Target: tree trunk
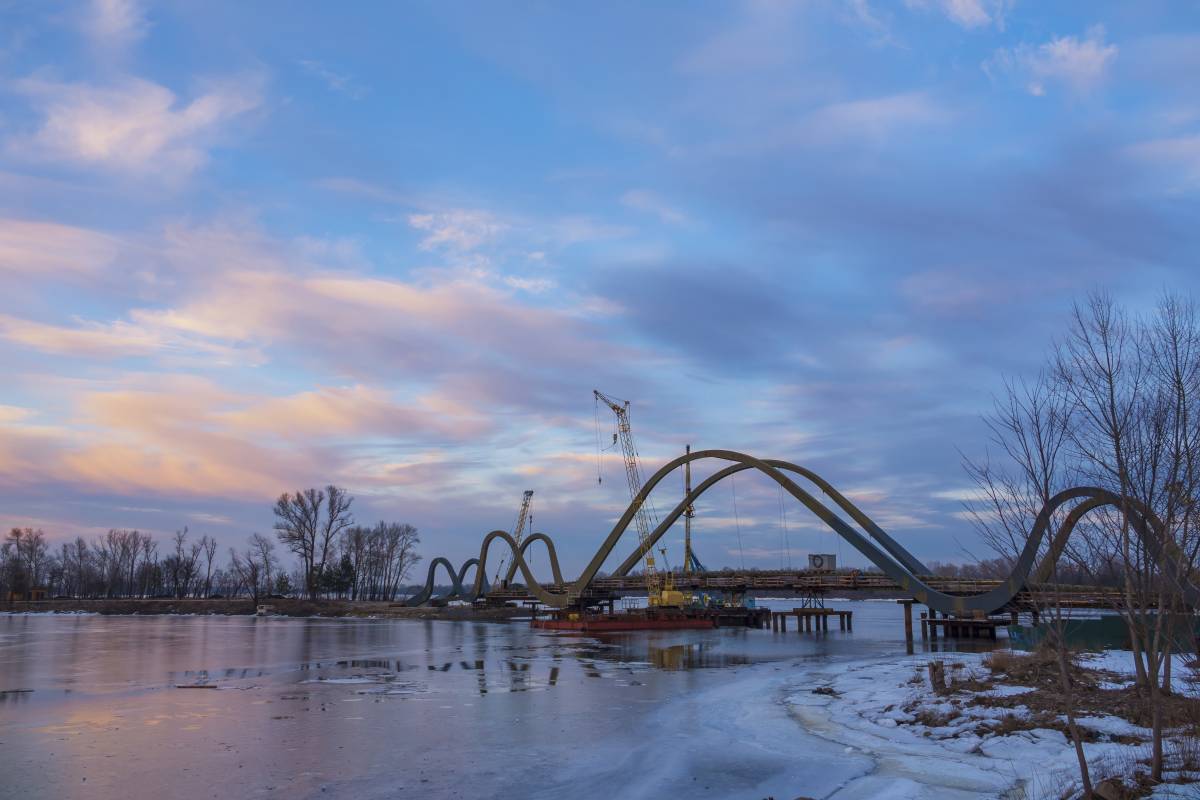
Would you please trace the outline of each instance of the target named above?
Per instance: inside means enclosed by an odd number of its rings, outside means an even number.
[[[1162,781],[1163,753],[1163,723],[1162,694],[1157,681],[1153,681],[1150,689],[1152,708],[1152,744],[1151,779],[1157,783]]]

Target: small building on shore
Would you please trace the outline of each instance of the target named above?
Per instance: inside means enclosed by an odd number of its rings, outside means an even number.
[[[22,601],[46,600],[46,590],[42,589],[31,589],[23,592],[8,592],[7,601]]]

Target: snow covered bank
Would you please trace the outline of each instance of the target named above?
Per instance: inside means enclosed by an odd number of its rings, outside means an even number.
[[[1060,717],[1032,712],[1020,703],[1020,696],[1034,687],[998,686],[982,692],[961,691],[950,695],[934,693],[924,669],[932,657],[925,655],[835,664],[805,665],[793,678],[791,690],[784,702],[806,731],[845,746],[845,753],[866,755],[874,759],[876,769],[836,791],[830,800],[909,798],[952,800],[995,797],[1058,800],[1078,779],[1078,765],[1072,744],[1062,731],[1034,724],[1062,725]],[[1081,717],[1079,724],[1093,731],[1083,749],[1096,773],[1121,772],[1149,754],[1149,731],[1109,715]],[[980,654],[939,654],[951,673],[984,675]],[[1160,786],[1154,797],[1199,797],[1198,786]],[[1104,660],[1109,668],[1122,663],[1119,653]],[[993,702],[1011,698],[1011,707],[994,707]]]

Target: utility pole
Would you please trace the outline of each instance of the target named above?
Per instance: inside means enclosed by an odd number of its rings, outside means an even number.
[[[691,529],[692,519],[695,515],[692,505],[689,503],[684,513],[685,521],[685,558],[684,562],[685,570],[685,574],[692,572],[692,564],[693,560],[691,542]],[[690,461],[685,464],[685,498],[690,495],[692,489],[691,484]],[[686,453],[690,456],[690,443],[686,447]]]

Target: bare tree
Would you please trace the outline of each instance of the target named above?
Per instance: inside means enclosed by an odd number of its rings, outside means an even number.
[[[1073,307],[1067,333],[1054,345],[1047,369],[1032,387],[1010,383],[988,420],[993,442],[1001,447],[1003,462],[969,465],[981,497],[973,506],[976,524],[989,544],[1010,556],[1020,552],[1033,519],[1060,489],[1081,485],[1099,490],[1095,497],[1064,507],[1046,520],[1049,535],[1041,550],[1042,564],[1026,579],[1034,599],[1050,616],[1051,638],[1056,640],[1068,704],[1071,690],[1066,672],[1061,585],[1064,569],[1096,586],[1113,586],[1111,606],[1127,623],[1138,683],[1150,700],[1153,736],[1151,778],[1162,780],[1163,697],[1170,691],[1170,665],[1176,630],[1193,622],[1181,619],[1180,609],[1195,605],[1197,534],[1194,499],[1200,486],[1200,416],[1195,409],[1200,398],[1200,325],[1194,300],[1164,291],[1151,319],[1132,318],[1107,293],[1097,291]]]
[[[181,599],[189,593],[199,569],[199,565],[202,546],[198,543],[187,546],[186,541],[189,529],[185,526],[182,530],[177,531],[173,539],[175,548],[173,553],[162,562],[172,594]]]
[[[207,535],[201,537],[200,544],[206,560],[206,571],[205,575],[203,595],[207,598],[211,593],[212,583],[213,561],[217,552],[218,544],[215,538]]]
[[[278,560],[275,554],[275,543],[269,539],[256,532],[251,535],[249,542],[249,552],[260,566],[264,574],[263,579],[265,593],[271,593],[272,589],[273,577],[277,572]]]
[[[1090,483],[1116,495],[1118,507],[1095,515],[1089,544],[1121,579],[1123,593],[1112,607],[1127,623],[1139,684],[1149,696],[1152,718],[1151,778],[1162,780],[1164,692],[1170,692],[1169,672],[1172,620],[1181,598],[1181,574],[1190,572],[1180,538],[1193,533],[1191,499],[1194,495],[1198,416],[1191,401],[1199,398],[1200,350],[1194,300],[1164,291],[1151,320],[1132,319],[1107,293],[1093,292],[1085,307],[1075,307],[1068,334],[1055,350],[1055,370],[1064,394],[1077,412],[1078,423],[1070,429],[1079,471]]]
[[[49,546],[45,539],[44,531],[40,529],[14,527],[10,531],[7,538],[13,549],[18,568],[23,574],[28,588],[41,588],[45,578],[44,571],[49,550]]]
[[[977,489],[977,498],[967,504],[967,510],[984,543],[1006,556],[1013,566],[1018,565],[1029,535],[1043,510],[1058,493],[1069,486],[1070,477],[1066,462],[1072,407],[1056,392],[1051,378],[1043,371],[1032,385],[1022,381],[1005,381],[1003,397],[994,399],[992,412],[983,417],[992,441],[1006,457],[997,464],[987,459],[965,465]],[[1069,668],[1065,629],[1065,617],[1058,572],[1059,561],[1053,550],[1060,518],[1048,517],[1047,535],[1038,552],[1044,563],[1031,583],[1029,574],[1020,575],[1038,607],[1048,612],[1049,639],[1056,652],[1068,731],[1074,745],[1086,800],[1092,799],[1092,784],[1082,738],[1075,720],[1075,700]]]
[[[353,499],[344,489],[331,485],[324,490],[312,488],[290,495],[285,492],[278,499],[273,510],[277,520],[274,526],[278,537],[301,561],[305,572],[305,588],[310,598],[315,600],[320,590],[320,580],[325,569],[331,546],[340,532],[354,523],[349,509]]]
[[[420,541],[417,529],[408,523],[389,523],[382,520],[373,527],[356,526],[343,530],[339,543],[339,549],[343,559],[348,558],[355,584],[350,589],[352,599],[394,600],[400,584],[415,563],[422,559],[415,549]]]
[[[278,537],[299,559],[304,569],[304,586],[311,599],[315,599],[319,588],[320,571],[314,572],[314,564],[321,511],[325,496],[323,491],[313,488],[290,495],[285,492],[279,497],[273,510],[277,520],[274,526]]]
[[[141,596],[147,596],[153,593],[152,586],[156,583],[155,574],[158,570],[157,543],[149,534],[142,536],[141,545],[142,559],[139,575],[141,576],[140,585],[138,590]]]
[[[230,593],[234,594],[243,591],[248,593],[255,604],[268,592],[271,577],[270,558],[275,544],[257,533],[251,536],[249,548],[241,552],[233,548],[229,549],[230,562],[228,571],[234,585]]]
[[[401,582],[406,579],[410,571],[423,557],[415,551],[420,540],[417,528],[407,523],[385,523],[381,521],[376,529],[380,532],[380,561],[382,566],[380,586],[388,601],[394,601]]]
[[[326,512],[324,522],[320,528],[319,545],[320,559],[319,564],[313,564],[323,570],[331,549],[340,533],[353,524],[354,520],[349,511],[354,498],[346,493],[345,489],[329,485],[327,491]]]

